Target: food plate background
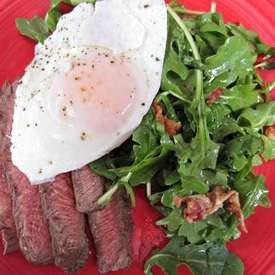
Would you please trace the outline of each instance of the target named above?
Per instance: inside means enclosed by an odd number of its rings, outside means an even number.
[[[273,203],[274,207],[269,209],[256,209],[256,215],[251,216],[247,221],[248,234],[243,234],[241,238],[229,244],[229,248],[236,253],[243,259],[246,268],[245,275],[275,275],[275,269],[275,161],[271,161],[262,166],[255,168],[255,172],[266,176],[266,182],[270,190],[270,197]],[[34,43],[28,39],[20,36],[16,30],[14,21],[16,17],[30,17],[34,15],[44,15],[49,5],[49,0],[0,0],[0,85],[6,80],[11,81],[22,74],[27,64],[31,61],[33,54]],[[275,0],[217,0],[217,7],[218,11],[222,12],[226,21],[239,22],[245,25],[245,26],[258,32],[264,41],[275,46]],[[143,188],[137,189],[137,207],[133,210],[134,214],[134,220],[133,253],[135,262],[131,269],[112,273],[114,275],[139,275],[143,274],[143,270],[141,262],[153,246],[165,243],[163,233],[154,226],[154,221],[158,218],[158,214],[149,206],[143,195]],[[4,256],[0,255],[0,275],[29,275],[33,274],[46,275],[61,275],[65,273],[54,267],[38,267],[28,264],[19,251],[8,256]],[[207,11],[210,6],[210,0],[182,0],[181,2],[189,8]],[[92,254],[89,260],[85,267],[77,275],[98,274],[95,265],[95,258]],[[264,77],[267,82],[275,78],[275,69],[272,72],[264,73]],[[178,270],[180,275],[190,274],[184,267]],[[0,245],[0,254],[2,254],[2,245]],[[155,274],[161,274],[157,269]]]

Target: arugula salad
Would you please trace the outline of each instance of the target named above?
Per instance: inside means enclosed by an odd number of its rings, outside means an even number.
[[[170,242],[162,249],[154,251],[145,264],[144,271],[147,275],[152,274],[152,266],[157,265],[168,275],[176,274],[178,265],[185,264],[195,275],[206,274],[212,275],[243,274],[244,268],[242,261],[226,249],[226,243],[230,240],[239,238],[242,232],[247,232],[244,220],[252,214],[256,206],[271,207],[267,189],[264,183],[264,178],[253,174],[252,167],[275,157],[275,101],[271,100],[270,91],[275,87],[275,81],[266,85],[257,70],[275,69],[275,48],[264,44],[255,32],[248,30],[242,25],[225,23],[221,14],[216,11],[216,6],[212,3],[210,12],[201,12],[187,9],[173,1],[167,7],[169,19],[168,26],[168,39],[160,89],[151,109],[129,139],[118,148],[102,158],[90,164],[91,169],[100,175],[110,180],[112,184],[105,194],[99,198],[98,204],[105,206],[111,199],[113,194],[120,188],[125,188],[133,207],[135,206],[134,188],[139,185],[144,185],[150,204],[162,214],[162,218],[156,224],[164,229]],[[17,19],[17,27],[21,33],[42,43],[54,30],[61,14],[59,10],[60,2],[76,5],[82,2],[96,2],[94,1],[66,1],[54,0],[45,20],[37,16],[31,19]]]

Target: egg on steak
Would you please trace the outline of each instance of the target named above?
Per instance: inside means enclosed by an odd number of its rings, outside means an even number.
[[[11,150],[13,163],[27,176],[32,183],[42,183],[52,179],[59,174],[77,169],[101,157],[123,143],[140,123],[143,117],[148,111],[153,100],[159,90],[167,36],[167,14],[164,0],[104,0],[97,2],[95,6],[84,3],[77,6],[72,12],[61,17],[54,33],[46,39],[44,43],[36,46],[34,59],[26,69],[22,82],[17,89],[11,139],[12,143]]]

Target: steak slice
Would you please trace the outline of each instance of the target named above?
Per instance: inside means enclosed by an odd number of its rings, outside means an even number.
[[[0,163],[0,227],[2,238],[4,249],[3,255],[16,251],[19,247],[13,216],[12,213],[12,204],[10,195],[7,184],[5,180],[4,174],[3,167],[2,163]]]
[[[100,177],[93,172],[87,164],[82,169],[76,170],[72,172],[72,179],[74,190],[77,210],[80,212],[85,213],[93,211],[98,207],[96,203],[98,198],[103,194],[104,188],[104,182],[105,182],[104,178]]]
[[[6,168],[6,173],[12,196],[13,208],[13,215],[19,240],[19,244],[22,252],[28,261],[35,264],[42,264],[44,265],[52,263],[51,241],[49,232],[47,222],[43,215],[39,190],[37,186],[32,186],[24,174],[19,171],[10,161]]]
[[[8,147],[10,142],[7,134],[11,128],[11,124],[10,115],[13,111],[14,92],[16,87],[16,82],[14,85],[4,84],[0,89],[0,227],[4,248],[4,254],[10,253],[17,250],[19,247],[15,226],[12,214],[12,203],[10,194],[6,180],[4,166],[4,162],[8,161],[9,159]]]
[[[7,181],[12,200],[12,209],[19,245],[23,254],[28,261],[35,264],[48,264],[52,262],[51,247],[50,237],[46,221],[43,215],[38,187],[31,186],[28,180],[12,163],[10,159],[10,141],[7,137],[11,133],[15,92],[15,85],[12,87],[7,85],[4,88],[7,95],[3,96],[3,106],[1,106],[2,112],[6,127],[1,128],[2,135],[1,135],[4,141],[2,147],[4,168]],[[13,240],[12,236],[5,234],[6,241]],[[12,247],[12,243],[11,245],[7,245],[7,247]]]
[[[56,177],[54,182],[41,185],[40,189],[44,213],[48,220],[50,232],[52,240],[52,245],[54,260],[56,265],[66,271],[71,272],[76,272],[82,267],[83,267],[88,257],[88,241],[85,232],[85,222],[84,215],[78,212],[75,207],[75,201],[71,179],[69,174],[64,174]]]
[[[0,230],[7,228],[15,228],[15,227],[12,215],[12,204],[9,190],[6,181],[4,173],[4,168],[1,162],[0,165]]]
[[[18,240],[17,237],[15,228],[6,228],[1,231],[1,232],[3,244],[4,249],[3,254],[5,255],[13,252],[18,250],[19,248]]]
[[[129,202],[124,193],[123,190],[118,190],[113,196],[112,200],[105,208],[89,213],[88,218],[91,232],[93,236],[96,250],[97,261],[97,265],[99,272],[104,273],[129,267],[131,264],[131,246],[132,224],[132,220]]]

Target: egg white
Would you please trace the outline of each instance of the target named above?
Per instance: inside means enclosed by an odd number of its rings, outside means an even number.
[[[164,0],[130,0],[105,0],[97,2],[95,6],[83,3],[77,6],[72,12],[61,17],[54,33],[42,44],[37,45],[34,59],[26,69],[22,82],[17,89],[11,141],[12,145],[11,150],[13,163],[26,175],[32,183],[41,183],[52,179],[58,174],[78,169],[86,164],[99,158],[118,146],[128,138],[140,123],[143,117],[148,111],[154,97],[159,90],[167,36],[167,14]],[[90,117],[89,109],[78,103],[66,108],[66,116],[62,116],[62,105],[71,92],[58,84],[59,75],[63,76],[69,74],[73,70],[72,65],[77,63],[77,60],[87,60],[87,64],[97,51],[115,58],[128,67],[131,80],[137,91],[134,98],[126,111],[114,121],[115,126],[109,130],[91,127],[93,121],[113,121],[112,113],[105,108],[103,112],[107,117],[100,117],[94,114]],[[91,126],[88,123],[87,117],[91,119]],[[115,84],[114,89],[109,92],[115,93]],[[81,135],[85,132],[85,140]],[[91,102],[86,104],[95,104]]]

